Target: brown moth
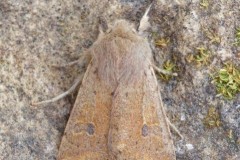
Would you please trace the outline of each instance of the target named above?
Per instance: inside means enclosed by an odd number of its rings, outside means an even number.
[[[176,160],[173,142],[171,139],[170,132],[160,95],[157,80],[152,65],[148,62],[152,62],[152,53],[148,42],[134,31],[133,25],[123,20],[118,20],[108,34],[100,34],[97,40],[89,50],[92,58],[85,74],[75,103],[73,108],[59,149],[58,160],[154,160]]]
[[[88,51],[91,56],[91,60],[84,76],[73,108],[64,133],[59,150],[58,156],[57,160],[176,160],[174,147],[168,123],[162,102],[157,81],[152,64],[153,59],[151,49],[148,42],[136,32],[132,24],[124,20],[118,20],[109,32],[100,34],[97,40]],[[147,18],[145,17],[139,27],[140,31],[144,28]]]

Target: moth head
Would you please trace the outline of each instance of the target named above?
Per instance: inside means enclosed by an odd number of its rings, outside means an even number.
[[[137,32],[133,23],[131,23],[125,20],[117,20],[114,24],[113,28],[111,29],[115,32],[121,31],[126,32],[132,32],[136,33]]]
[[[135,28],[134,24],[131,23],[125,20],[118,20],[107,30],[106,34],[111,34],[117,36],[124,37],[129,34],[136,34],[137,32]]]
[[[143,34],[150,26],[148,14],[150,10],[152,3],[147,9],[144,14],[141,20],[140,21],[137,31],[135,28],[134,24],[131,23],[125,20],[117,20],[112,27],[109,28],[111,29],[108,29],[107,33],[112,33],[110,32],[117,34],[119,36],[126,34],[127,35],[133,33],[135,34],[138,33],[141,35],[143,35]]]
[[[117,36],[121,37],[126,38],[130,36],[131,37],[137,34],[142,36],[145,30],[146,32],[147,28],[149,28],[150,25],[148,19],[149,19],[148,14],[152,4],[147,8],[141,20],[137,29],[136,28],[134,24],[122,19],[120,20],[115,21],[115,23],[109,27],[107,21],[103,18],[101,18],[99,19],[100,23],[99,29],[100,33],[99,32],[98,41],[107,35],[109,35],[108,39],[109,38],[112,38]],[[104,32],[105,31],[107,32]]]

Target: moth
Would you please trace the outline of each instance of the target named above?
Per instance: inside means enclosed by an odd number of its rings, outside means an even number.
[[[147,15],[150,6],[142,19],[137,33],[134,25],[125,20],[118,20],[107,33],[100,32],[99,37],[93,45],[87,52],[91,57],[91,59],[84,76],[73,108],[62,138],[57,159],[60,160],[176,160],[174,145],[172,141],[168,122],[161,98],[157,80],[154,72],[152,52],[148,41],[139,34],[146,28],[148,21]]]

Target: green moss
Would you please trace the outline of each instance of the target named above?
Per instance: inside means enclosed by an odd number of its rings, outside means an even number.
[[[197,54],[195,55],[191,54],[187,56],[186,60],[190,63],[195,62],[198,67],[203,65],[207,65],[209,63],[211,56],[211,55],[210,51],[204,48],[204,47],[201,47],[197,48]]]
[[[163,65],[163,69],[171,73],[174,73],[172,72],[176,71],[176,66],[172,61],[168,60],[164,62]],[[160,78],[165,81],[169,81],[173,76],[172,75],[160,74]]]
[[[155,45],[158,47],[167,47],[168,43],[169,45],[170,39],[162,38],[160,39],[159,39],[155,41]]]
[[[201,0],[200,4],[201,8],[208,8],[209,6],[209,1],[207,0]]]
[[[194,58],[198,66],[199,65],[205,65],[209,63],[210,55],[210,51],[202,47],[199,48],[197,48],[198,52],[198,53]]]
[[[213,75],[212,74],[213,82],[216,86],[218,94],[218,95],[222,95],[226,98],[229,99],[233,99],[240,91],[240,70],[235,67],[232,63],[226,63],[224,67],[224,68],[221,69]]]
[[[208,111],[208,113],[204,119],[204,122],[203,122],[206,127],[208,128],[212,128],[219,127],[221,124],[220,115],[218,111],[217,111],[215,107],[211,106]]]

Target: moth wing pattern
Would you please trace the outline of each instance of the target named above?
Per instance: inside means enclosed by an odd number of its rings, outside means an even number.
[[[132,30],[131,25],[126,21],[122,20],[117,22],[110,32],[98,38],[91,49],[92,60],[86,72],[74,106],[69,119],[59,150],[58,160],[140,160],[157,160],[161,159],[166,160],[176,160],[173,142],[171,139],[169,128],[160,95],[157,80],[151,65],[152,57],[151,49],[147,41]]]
[[[166,117],[160,94],[157,80],[153,69],[150,63],[152,59],[152,53],[147,41],[140,39],[135,39],[135,41],[128,42],[125,38],[124,40],[129,44],[125,48],[128,52],[126,57],[122,59],[122,62],[118,69],[119,77],[119,82],[113,96],[110,124],[108,144],[110,157],[115,160],[118,159],[122,160],[126,159],[133,160],[172,160],[176,159],[174,147]],[[115,42],[121,44],[121,40]]]
[[[109,90],[100,80],[99,82],[96,73],[96,67],[94,64],[90,63],[85,74],[80,88],[77,96],[75,104],[71,112],[60,146],[57,160],[96,160],[100,159],[104,160],[108,156],[107,137],[109,129],[109,116],[110,112],[111,100]]]
[[[140,80],[138,84],[134,83],[127,86],[121,83],[116,91],[112,106],[111,118],[110,122],[109,143],[110,148],[113,159],[126,159],[135,160],[139,159],[146,160],[175,160],[175,152],[173,142],[171,139],[170,134],[169,127],[165,118],[165,114],[160,101],[158,86],[154,73],[152,69],[145,70],[145,76]]]

